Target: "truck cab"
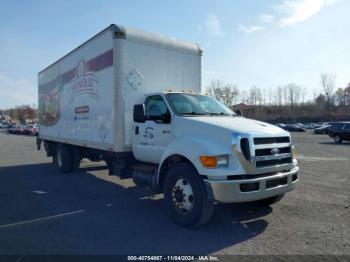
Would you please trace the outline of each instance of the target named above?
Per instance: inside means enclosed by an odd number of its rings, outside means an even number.
[[[262,200],[266,203],[272,203],[281,199],[284,194],[294,188],[298,180],[299,169],[292,144],[290,134],[282,129],[266,123],[241,117],[212,97],[195,93],[177,92],[161,92],[145,96],[144,103],[134,106],[134,120],[132,146],[133,156],[141,163],[151,163],[157,166],[155,174],[156,179],[151,179],[164,195],[175,221],[185,225],[202,223],[203,216],[207,217],[213,203],[218,202],[230,203]],[[202,206],[201,213],[197,211],[196,218],[192,220],[184,218],[194,211],[196,204]]]

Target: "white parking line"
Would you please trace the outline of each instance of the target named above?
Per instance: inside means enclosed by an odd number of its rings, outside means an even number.
[[[48,192],[37,190],[31,192],[33,192],[34,193],[41,194],[45,194]]]
[[[77,211],[69,212],[60,214],[47,217],[40,218],[36,219],[23,221],[15,223],[8,224],[4,225],[0,225],[0,229],[16,226],[26,224],[33,223],[35,222],[49,220],[61,217],[75,214],[84,212],[84,210],[79,210]]]

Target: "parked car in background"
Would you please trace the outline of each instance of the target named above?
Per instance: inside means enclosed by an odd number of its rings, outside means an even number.
[[[315,127],[315,123],[306,123],[303,125],[305,129],[314,129]]]
[[[286,125],[283,129],[287,130],[285,131],[294,132],[305,132],[306,130],[302,127],[296,124],[288,124],[290,125]]]
[[[10,124],[7,128],[7,132],[10,134],[14,134],[14,132],[16,129],[17,128],[17,124]]]
[[[350,141],[350,121],[346,122],[338,122],[334,123],[330,126],[328,131],[328,135],[333,138],[335,143],[340,143],[344,140]]]
[[[314,134],[328,134],[329,127],[332,125],[327,125],[317,128],[316,127],[313,131]]]
[[[287,125],[283,123],[276,123],[278,124],[274,124],[277,126],[283,129],[285,129],[283,128]]]
[[[38,125],[34,124],[35,125],[30,125],[26,126],[23,132],[23,134],[32,135],[36,136],[37,134],[38,136]]]
[[[296,125],[302,128],[305,128],[303,123],[294,123],[294,125]]]
[[[31,133],[32,125],[26,125],[23,130],[21,134],[26,135],[31,135]]]
[[[10,125],[8,123],[0,123],[0,128],[6,128]]]
[[[13,134],[17,134],[21,135],[24,134],[26,126],[24,125],[17,125],[15,129],[13,130]]]

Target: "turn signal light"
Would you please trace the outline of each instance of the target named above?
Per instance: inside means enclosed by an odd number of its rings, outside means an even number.
[[[217,167],[217,157],[215,156],[200,156],[200,160],[203,166],[207,168],[213,168]]]
[[[202,164],[205,168],[219,168],[228,167],[228,155],[218,155],[214,156],[200,156],[200,160]]]

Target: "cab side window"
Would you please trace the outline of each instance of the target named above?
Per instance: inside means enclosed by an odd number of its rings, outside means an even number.
[[[170,123],[170,113],[168,109],[162,96],[157,95],[155,96],[151,96],[146,99],[145,106],[146,120],[152,120],[156,122],[157,123]]]

